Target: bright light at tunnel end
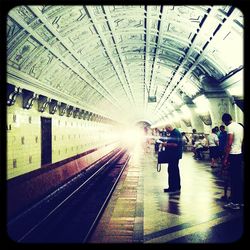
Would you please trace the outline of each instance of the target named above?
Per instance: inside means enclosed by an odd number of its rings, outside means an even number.
[[[142,129],[135,127],[134,128],[130,128],[126,129],[125,130],[121,132],[121,136],[120,139],[122,143],[125,147],[129,147],[129,148],[136,145],[137,144],[142,143],[146,138],[143,129]]]

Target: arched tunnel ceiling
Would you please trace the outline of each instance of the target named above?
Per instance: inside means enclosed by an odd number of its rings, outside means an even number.
[[[243,67],[243,15],[240,10],[231,6],[144,6],[140,5],[130,6],[69,6],[64,6],[18,6],[9,11],[7,21],[7,81],[48,95],[53,93],[53,98],[68,101],[78,106],[121,122],[129,122],[145,120],[155,123],[163,116],[171,112],[170,103],[176,108],[181,102],[194,97],[204,92],[200,79],[206,75],[216,81],[213,87],[216,91],[222,88],[221,83],[224,78],[232,72]],[[179,104],[178,97],[183,98]]]

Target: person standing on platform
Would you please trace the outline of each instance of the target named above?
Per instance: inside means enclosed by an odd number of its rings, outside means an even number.
[[[214,127],[212,130],[212,133],[208,135],[208,142],[209,150],[211,161],[211,168],[215,168],[216,167],[215,164],[216,163],[218,158],[219,158],[219,141],[218,137],[216,133],[216,129]]]
[[[227,113],[223,113],[222,120],[228,129],[227,141],[223,164],[224,169],[229,167],[230,178],[231,180],[231,200],[228,204],[224,205],[224,208],[229,208],[234,210],[238,210],[243,204],[243,163],[242,150],[243,134],[244,130],[242,126],[236,122],[233,121],[231,115]]]
[[[192,144],[193,146],[198,139],[199,139],[199,135],[197,133],[196,129],[193,129],[192,132]]]
[[[227,142],[227,131],[225,131],[225,127],[226,126],[222,125],[220,127],[220,132],[218,137],[219,139],[219,154],[222,162],[223,162],[225,151],[226,146]]]
[[[183,147],[183,152],[186,151],[186,146],[188,145],[189,141],[188,137],[187,137],[185,132],[183,132],[181,133],[182,137]]]
[[[182,136],[178,129],[174,128],[172,125],[168,124],[167,126],[166,124],[166,129],[170,136],[167,140],[167,142],[163,142],[163,146],[170,152],[169,156],[168,171],[168,183],[169,187],[165,189],[164,188],[164,192],[168,192],[168,193],[181,191],[180,190],[181,188],[179,168],[179,161],[182,157]]]
[[[225,131],[225,127],[226,126],[222,125],[220,127],[220,133],[218,137],[219,139],[219,156],[222,164],[221,169],[221,175],[224,182],[224,194],[221,198],[222,200],[227,201],[229,197],[227,196],[227,192],[229,188],[230,184],[230,178],[229,174],[228,169],[224,168],[223,164],[224,158],[227,142],[227,131]]]
[[[219,137],[220,131],[219,127],[217,126],[215,126],[214,129],[215,129],[215,133],[217,136],[218,137]]]
[[[191,140],[193,148],[192,146],[192,151],[194,154],[193,156],[195,159],[196,155],[194,146],[196,141],[198,141],[199,137],[199,135],[197,133],[196,129],[193,129],[192,132],[192,139]]]

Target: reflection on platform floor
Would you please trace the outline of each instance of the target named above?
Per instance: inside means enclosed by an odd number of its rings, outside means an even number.
[[[231,211],[223,208],[224,202],[220,199],[223,194],[223,182],[220,177],[219,172],[219,167],[211,169],[209,162],[194,160],[191,152],[184,153],[180,163],[181,185],[181,193],[173,194],[164,193],[163,189],[168,187],[167,178],[167,164],[163,164],[161,172],[157,172],[156,168],[157,158],[152,147],[145,149],[138,144],[131,153],[131,158],[122,178],[89,242],[102,243],[213,243],[226,243],[233,242],[241,238],[243,231],[243,208],[238,211]]]

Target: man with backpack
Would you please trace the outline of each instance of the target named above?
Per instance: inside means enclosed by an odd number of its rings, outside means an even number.
[[[180,174],[179,171],[179,161],[182,157],[182,136],[178,129],[174,128],[171,124],[167,124],[166,126],[166,130],[169,134],[167,141],[162,143],[165,148],[169,151],[169,156],[170,158],[168,162],[168,183],[169,187],[164,189],[164,192],[170,193],[179,192],[181,188]]]

